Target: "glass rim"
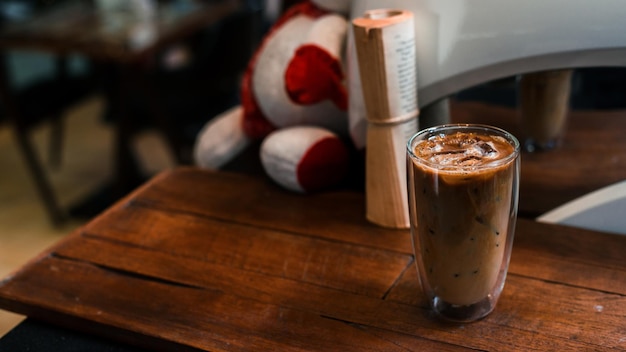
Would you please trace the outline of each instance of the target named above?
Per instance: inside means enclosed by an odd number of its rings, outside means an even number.
[[[519,140],[511,133],[501,128],[490,125],[469,123],[456,123],[452,124],[446,124],[434,126],[420,130],[409,138],[406,145],[407,153],[411,159],[416,161],[426,166],[442,171],[465,171],[480,170],[508,164],[514,160],[519,156],[521,148]],[[500,159],[484,164],[478,166],[474,165],[449,167],[449,165],[442,165],[438,163],[430,161],[416,155],[415,154],[412,146],[415,140],[425,135],[429,135],[434,136],[442,133],[436,133],[439,131],[449,131],[459,129],[468,129],[492,132],[506,139],[513,147],[513,152],[504,158]]]

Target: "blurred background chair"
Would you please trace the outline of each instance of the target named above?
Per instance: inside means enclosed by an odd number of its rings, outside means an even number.
[[[53,223],[62,223],[66,213],[59,203],[37,152],[28,137],[29,132],[43,123],[52,125],[50,149],[58,165],[62,135],[63,112],[99,89],[105,97],[106,102],[103,120],[118,125],[124,115],[124,131],[130,131],[129,141],[146,128],[155,128],[164,138],[177,164],[191,164],[193,144],[197,133],[208,120],[239,102],[239,92],[241,77],[262,34],[264,2],[260,0],[246,0],[235,13],[146,58],[140,62],[133,62],[129,70],[120,70],[116,64],[106,61],[89,61],[80,57],[59,57],[32,53],[28,54],[11,52],[4,53],[0,61],[2,71],[0,93],[3,121],[12,128],[21,151],[35,180],[37,188]],[[54,6],[73,0],[0,0],[0,18],[4,24],[23,19],[49,6]],[[139,169],[140,164],[131,150],[124,151],[133,164],[127,163],[128,174],[140,181],[146,180]],[[88,213],[74,207],[68,210],[72,216],[83,216]],[[108,206],[114,199],[108,199],[94,207],[98,209]],[[90,199],[77,207],[92,207]],[[120,90],[120,79],[130,83]],[[28,79],[20,79],[19,73],[27,72]],[[124,100],[122,110],[118,103],[120,98]],[[29,58],[31,65],[26,65],[25,57]]]
[[[50,132],[50,138],[47,150],[51,167],[60,167],[63,143],[64,115],[67,110],[84,100],[95,91],[95,82],[88,63],[80,57],[63,57],[16,51],[0,53],[0,125],[7,125],[12,131],[18,147],[32,176],[39,195],[53,224],[60,225],[66,218],[66,212],[60,205],[41,159],[40,154],[30,137],[31,131],[42,125],[48,125]],[[44,6],[52,6],[60,1],[0,1],[0,25],[5,25],[13,21],[17,21],[32,14]]]

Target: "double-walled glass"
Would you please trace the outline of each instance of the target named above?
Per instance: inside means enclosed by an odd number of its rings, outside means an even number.
[[[520,145],[516,138],[504,130],[489,126],[477,125],[442,125],[420,131],[408,141],[407,150],[408,188],[412,239],[421,286],[435,312],[445,319],[463,322],[474,321],[487,315],[494,309],[505,282],[513,241],[517,212],[519,181],[519,162]]]

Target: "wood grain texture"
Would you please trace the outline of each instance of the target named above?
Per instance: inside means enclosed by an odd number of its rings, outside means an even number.
[[[305,196],[288,193],[263,179],[236,174],[181,168],[160,175],[0,283],[0,307],[66,327],[157,350],[178,351],[330,351],[466,351],[544,351],[617,350],[625,348],[626,286],[626,237],[519,219],[510,270],[504,291],[495,311],[483,320],[469,324],[449,324],[438,321],[431,315],[420,290],[407,230],[387,230],[368,223],[363,217],[364,194],[344,190]]]

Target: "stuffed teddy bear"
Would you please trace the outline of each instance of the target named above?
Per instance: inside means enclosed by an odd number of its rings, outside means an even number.
[[[353,139],[349,136],[348,107],[348,93],[346,87],[346,71],[344,67],[349,22],[347,18],[350,8],[350,0],[305,0],[290,7],[274,24],[251,59],[243,78],[240,94],[242,103],[208,121],[198,135],[194,151],[195,162],[200,167],[217,169],[233,159],[254,141],[261,141],[260,157],[264,170],[277,183],[290,190],[298,192],[310,192],[325,189],[338,183],[346,174],[354,146]]]

